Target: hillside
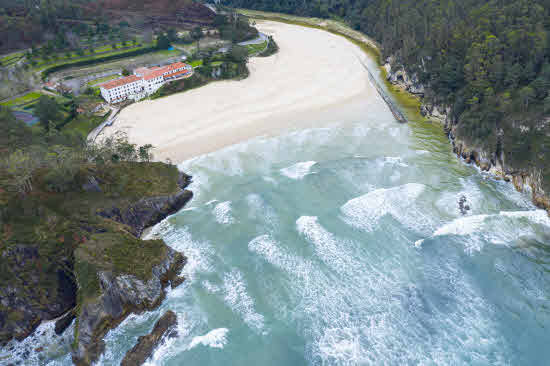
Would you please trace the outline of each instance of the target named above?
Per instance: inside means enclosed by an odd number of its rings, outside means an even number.
[[[209,25],[213,23],[215,15],[208,7],[190,0],[167,1],[150,1],[107,0],[101,1],[80,0],[74,1],[51,0],[47,2],[48,7],[44,7],[40,1],[12,1],[2,0],[0,6],[0,53],[36,46],[46,41],[67,42],[71,43],[75,33],[79,32],[82,27],[111,25],[112,26],[130,27],[130,31],[137,32],[145,28],[151,27],[155,28],[170,26],[192,29],[195,25]]]
[[[165,287],[170,283],[174,286],[182,282],[178,275],[185,262],[183,255],[167,247],[162,240],[143,241],[139,239],[144,228],[155,224],[183,207],[192,198],[192,192],[185,190],[191,178],[180,172],[172,165],[151,162],[147,147],[139,149],[122,139],[110,140],[104,146],[87,147],[54,131],[44,134],[29,129],[11,116],[9,111],[0,108],[0,130],[2,153],[0,170],[0,346],[14,338],[20,340],[31,334],[42,321],[55,319],[65,314],[56,324],[56,332],[61,333],[76,316],[73,357],[77,364],[88,365],[103,352],[103,335],[131,313],[154,308],[163,300]]]

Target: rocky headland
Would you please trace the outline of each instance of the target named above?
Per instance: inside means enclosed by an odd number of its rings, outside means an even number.
[[[184,254],[171,249],[161,240],[141,240],[140,235],[146,227],[154,225],[183,207],[192,197],[192,192],[185,189],[191,183],[191,177],[179,172],[175,166],[159,163],[120,163],[109,169],[96,170],[92,167],[82,167],[78,175],[79,186],[68,192],[57,194],[42,190],[40,178],[35,179],[33,195],[11,197],[7,192],[0,192],[0,199],[3,204],[0,210],[3,225],[0,264],[3,280],[0,289],[0,344],[4,345],[12,339],[21,340],[32,334],[41,322],[56,319],[55,332],[60,335],[75,320],[72,359],[76,365],[91,365],[104,350],[103,336],[130,314],[154,309],[163,301],[166,286],[182,284],[183,278],[178,275],[186,262]]]
[[[527,160],[519,165],[517,161],[511,162],[509,158],[512,154],[503,143],[492,149],[471,143],[465,138],[461,137],[458,131],[458,120],[452,116],[451,107],[429,102],[424,98],[427,87],[420,82],[417,74],[410,74],[403,65],[396,62],[394,57],[388,57],[384,66],[387,80],[392,84],[410,93],[418,96],[421,100],[420,112],[424,116],[440,122],[443,126],[450,140],[455,154],[469,164],[474,164],[483,171],[489,173],[496,179],[500,179],[512,183],[517,190],[521,192],[527,191],[531,193],[533,203],[539,207],[545,209],[550,212],[550,201],[549,188],[544,179],[543,168]],[[505,133],[501,131],[501,136]]]

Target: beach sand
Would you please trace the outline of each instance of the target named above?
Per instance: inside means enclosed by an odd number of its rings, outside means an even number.
[[[197,89],[155,100],[148,100],[133,104],[122,110],[115,124],[102,132],[107,136],[120,130],[126,132],[130,141],[140,145],[149,143],[155,145],[154,154],[155,160],[162,161],[169,158],[176,163],[238,143],[257,136],[273,136],[289,130],[322,126],[356,119],[368,112],[368,105],[376,93],[368,80],[368,76],[360,61],[367,57],[357,46],[342,37],[320,30],[274,22],[262,21],[256,24],[261,31],[274,37],[280,48],[278,54],[265,58],[253,58],[249,61],[250,77],[240,81],[217,81]]]

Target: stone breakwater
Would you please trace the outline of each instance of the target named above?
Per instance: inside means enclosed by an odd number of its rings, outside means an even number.
[[[539,207],[543,208],[550,212],[550,195],[544,190],[542,171],[531,166],[518,168],[507,164],[505,154],[501,151],[488,151],[478,146],[472,146],[465,141],[457,137],[456,132],[457,125],[451,116],[451,111],[449,107],[434,104],[422,103],[421,110],[422,115],[441,122],[451,142],[455,154],[469,164],[474,164],[483,171],[489,173],[496,179],[500,179],[512,183],[517,190],[521,192],[530,191],[533,203]],[[394,65],[394,59],[390,56],[384,66],[387,74],[387,80],[391,83],[398,86],[412,94],[423,97],[426,87],[420,83],[416,74],[409,75],[403,66]]]

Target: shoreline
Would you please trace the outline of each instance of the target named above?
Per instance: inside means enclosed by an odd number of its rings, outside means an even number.
[[[507,166],[503,159],[479,148],[470,146],[455,136],[452,124],[445,109],[440,106],[433,106],[425,103],[416,93],[409,91],[408,87],[418,88],[420,85],[403,85],[398,82],[393,82],[392,76],[393,70],[387,66],[381,58],[381,54],[378,44],[363,33],[352,30],[344,24],[336,21],[316,18],[307,18],[286,14],[265,12],[246,9],[238,9],[242,13],[248,15],[252,18],[283,22],[287,24],[294,24],[323,30],[343,37],[356,44],[366,53],[374,58],[381,73],[380,76],[393,100],[399,103],[398,110],[404,112],[404,118],[411,117],[414,122],[429,121],[437,122],[448,138],[453,154],[466,164],[472,164],[481,171],[486,173],[496,180],[503,180],[512,184],[517,191],[530,193],[532,202],[538,207],[544,209],[550,214],[550,197],[544,190],[542,183],[542,172],[535,170],[522,168],[518,170]],[[399,115],[396,116],[392,105],[386,100],[383,88],[377,85],[377,91],[384,100],[398,121],[402,121]]]
[[[155,160],[180,162],[205,154],[260,136],[272,136],[285,131],[327,125],[345,119],[346,114],[368,113],[368,101],[376,92],[369,82],[368,75],[361,62],[366,56],[358,46],[337,35],[320,30],[268,21],[260,21],[257,25],[262,32],[274,36],[280,50],[270,57],[252,58],[248,65],[250,72],[249,78],[238,81],[217,81],[195,89],[153,100],[142,101],[126,107],[119,113],[115,124],[104,130],[103,136],[108,136],[120,131],[126,132],[130,142],[138,144],[150,143],[155,146]]]

